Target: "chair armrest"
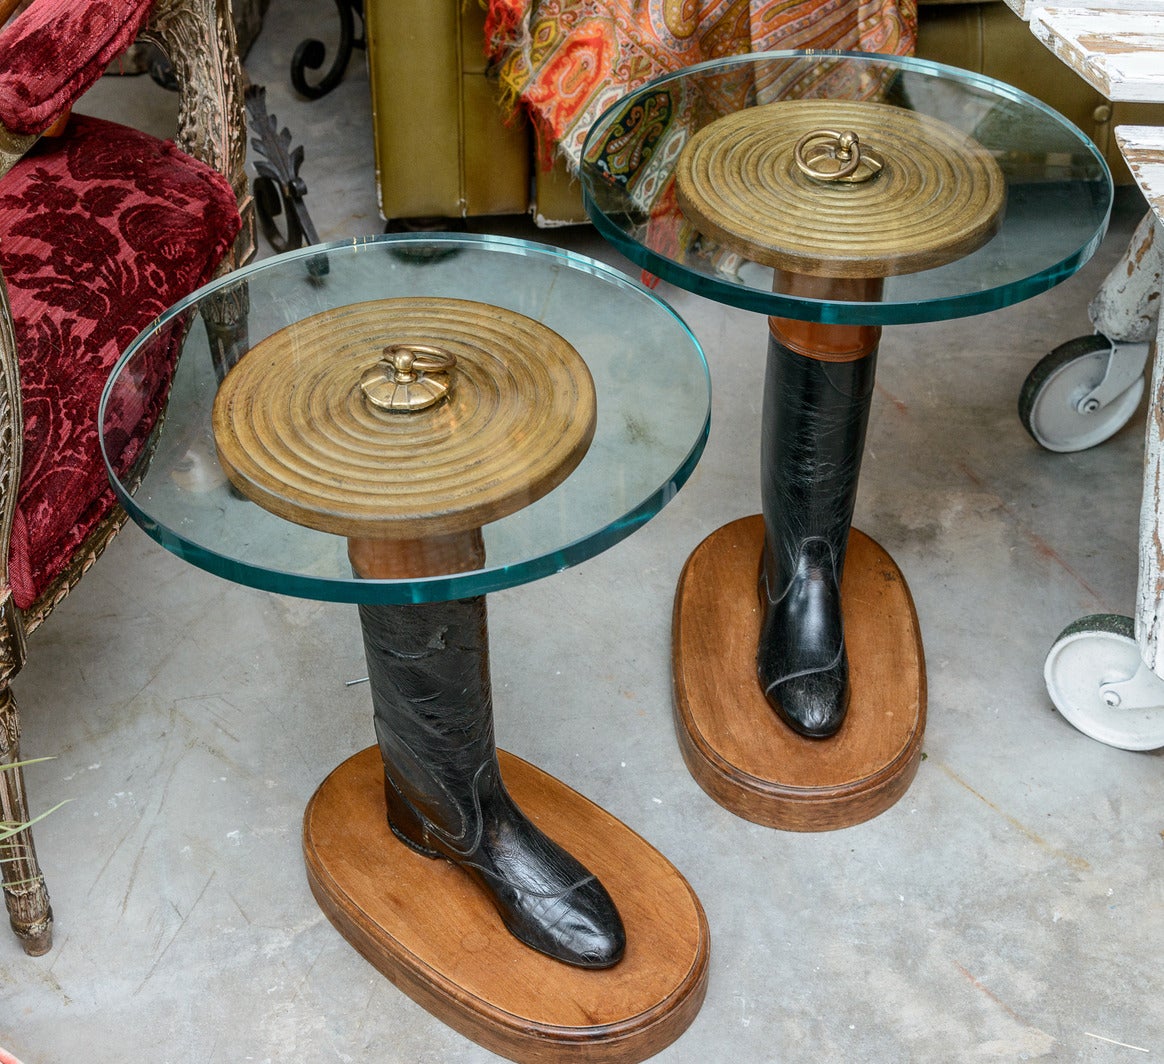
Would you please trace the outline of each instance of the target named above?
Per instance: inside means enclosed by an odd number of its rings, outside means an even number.
[[[107,66],[133,41],[149,13],[151,0],[34,0],[28,8],[0,31],[0,122],[11,134],[38,135],[63,113],[103,74]]]

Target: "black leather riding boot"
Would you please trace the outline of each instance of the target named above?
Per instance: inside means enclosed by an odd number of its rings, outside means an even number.
[[[388,819],[393,832],[410,847],[430,857],[445,857],[466,871],[489,893],[506,927],[522,942],[563,962],[597,969],[617,963],[624,951],[625,935],[621,919],[607,891],[587,869],[534,826],[514,803],[501,778],[495,748],[484,596],[443,603],[393,606],[360,605],[378,743],[385,764]]]
[[[763,622],[757,654],[758,678],[769,702],[784,721],[800,734],[819,739],[835,734],[842,725],[849,701],[848,665],[841,612],[840,583],[855,500],[874,378],[876,346],[856,360],[829,362],[799,354],[770,335],[764,396],[761,470],[765,541],[759,586]]]

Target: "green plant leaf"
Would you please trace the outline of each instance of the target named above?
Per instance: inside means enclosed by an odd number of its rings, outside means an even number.
[[[17,822],[9,820],[0,820],[0,841],[7,839],[30,827],[58,809],[67,802],[62,802],[49,810],[26,822]],[[17,761],[0,763],[0,772],[19,768],[52,760],[54,758],[48,756]]]
[[[37,823],[58,810],[70,800],[65,800],[55,806],[27,821],[22,823],[10,821],[0,821],[0,842],[12,837]]]
[[[45,756],[31,759],[25,759],[20,761],[0,763],[0,771],[41,763],[56,759],[51,756]]]

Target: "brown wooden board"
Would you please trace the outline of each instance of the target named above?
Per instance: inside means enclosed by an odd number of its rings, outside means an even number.
[[[507,932],[484,893],[448,861],[422,857],[397,840],[387,827],[381,756],[374,746],[345,761],[323,782],[307,806],[302,838],[309,884],[324,913],[351,944],[398,987],[448,1025],[492,1051],[516,1061],[543,1064],[578,1061],[593,1064],[624,1064],[650,1058],[679,1037],[696,1017],[706,992],[710,941],[706,918],[697,896],[674,866],[637,834],[584,797],[518,757],[499,751],[503,776],[513,797],[531,820],[585,864],[603,882],[618,907],[628,934],[625,956],[615,967],[598,971],[571,967],[524,946]]]
[[[757,578],[764,533],[763,518],[757,515],[732,522],[713,533],[691,554],[680,577],[673,617],[673,665],[677,732],[685,761],[695,779],[711,797],[738,816],[770,827],[801,831],[829,830],[860,823],[888,809],[906,792],[921,759],[926,699],[924,660],[916,614],[904,577],[887,553],[862,532],[851,530],[842,587],[842,602],[852,690],[851,704],[841,731],[829,739],[815,740],[799,736],[780,721],[765,699],[756,676],[755,656],[760,626]]]

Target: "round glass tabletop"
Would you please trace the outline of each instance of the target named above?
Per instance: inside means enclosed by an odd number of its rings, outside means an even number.
[[[645,288],[603,263],[537,244],[502,237],[429,234],[384,236],[309,248],[267,259],[223,277],[174,306],[131,344],[110,377],[98,411],[103,453],[115,492],[135,521],[163,546],[199,567],[241,584],[307,598],[385,604],[440,601],[482,594],[545,576],[595,555],[628,535],[662,508],[686,481],[702,452],[709,430],[710,380],[701,348],[682,320]],[[274,357],[272,376],[284,375],[287,386],[253,389],[258,401],[288,410],[253,410],[254,452],[270,452],[295,471],[291,490],[308,492],[308,511],[331,490],[375,491],[377,453],[363,454],[358,477],[333,464],[327,449],[379,416],[344,398],[340,416],[300,382],[350,357],[355,327],[375,333],[376,301],[414,302],[418,297],[439,302],[468,301],[494,309],[504,329],[519,319],[541,343],[550,329],[575,350],[593,382],[593,398],[582,388],[594,437],[528,407],[547,402],[535,387],[525,399],[520,385],[529,357],[510,372],[505,333],[490,339],[503,371],[519,381],[505,400],[505,428],[495,432],[479,409],[486,387],[465,389],[482,440],[515,454],[530,454],[528,434],[571,435],[569,462],[513,507],[509,481],[504,514],[480,527],[485,558],[469,571],[445,571],[428,559],[430,575],[368,580],[353,575],[346,532],[309,528],[297,510],[254,502],[229,479],[214,426],[215,400],[233,368],[246,366],[248,357]],[[389,493],[425,493],[427,457],[443,444],[430,435],[419,441],[417,457],[395,450],[383,463]],[[495,324],[487,317],[456,328],[465,366]],[[456,433],[456,385],[445,404],[433,408]],[[453,451],[472,482],[476,458],[459,445]],[[246,435],[248,417],[235,408],[233,425]],[[291,436],[309,438],[319,451],[304,450]],[[382,339],[369,349],[376,365]],[[233,328],[205,324],[236,319]]]
[[[868,54],[776,52],[714,60],[650,82],[609,107],[593,126],[584,145],[581,178],[588,213],[604,237],[635,263],[668,282],[730,305],[781,317],[834,324],[877,325],[941,320],[995,310],[1053,287],[1088,261],[1106,231],[1112,196],[1111,174],[1087,136],[1043,103],[1001,82],[932,62]],[[830,202],[807,246],[851,246],[863,240],[895,210],[902,246],[914,239],[937,195],[945,196],[952,227],[959,202],[978,194],[982,178],[960,174],[936,154],[957,140],[1002,178],[1005,201],[985,240],[953,260],[886,276],[875,285],[841,285],[821,299],[819,287],[790,285],[776,262],[725,237],[703,214],[696,222],[682,184],[693,167],[710,199],[723,198],[724,181],[713,167],[701,171],[690,161],[716,121],[743,126],[741,112],[766,107],[763,118],[746,123],[794,144],[800,131],[788,132],[790,101],[852,101],[874,116],[860,134],[885,157],[885,169],[867,182],[888,204],[870,206],[871,192],[842,193],[800,173],[763,171],[770,163],[744,145],[732,178],[750,191],[761,185],[757,200],[740,199],[744,223],[763,213],[763,196],[792,215],[789,228],[810,225],[816,198],[848,194],[856,209],[838,212]],[[943,131],[932,159],[901,161],[903,136],[883,116],[912,111],[916,125]],[[906,186],[919,170],[920,194]],[[948,184],[964,181],[952,196]]]

